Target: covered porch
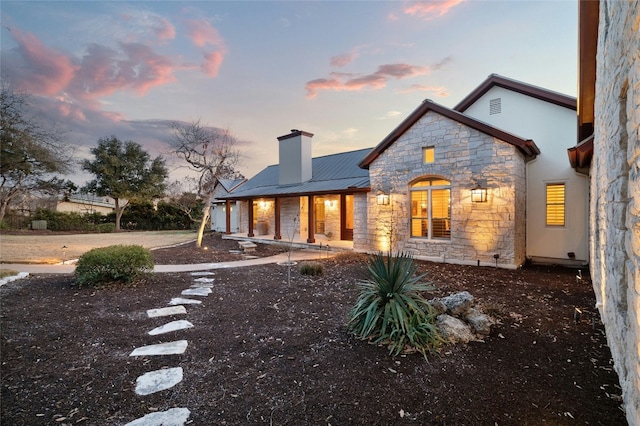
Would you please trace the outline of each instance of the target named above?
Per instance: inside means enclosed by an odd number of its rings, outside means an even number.
[[[321,251],[353,251],[353,241],[339,240],[330,239],[323,235],[316,235],[315,242],[309,243],[305,237],[298,234],[294,235],[293,239],[274,239],[273,235],[256,235],[249,237],[246,232],[239,233],[223,234],[221,238],[240,241],[249,241],[254,243],[275,244],[286,246],[290,244],[295,248],[302,249],[313,249]]]

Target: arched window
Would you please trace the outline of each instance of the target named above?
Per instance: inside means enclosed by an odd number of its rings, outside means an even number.
[[[411,237],[434,239],[451,239],[451,204],[450,200],[451,186],[450,181],[438,178],[427,178],[415,182],[410,186],[411,202]]]

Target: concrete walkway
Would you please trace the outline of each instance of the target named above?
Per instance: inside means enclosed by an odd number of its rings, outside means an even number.
[[[282,253],[274,256],[234,261],[215,263],[185,264],[175,265],[155,265],[154,272],[162,273],[199,271],[215,269],[240,267],[266,264],[287,262],[288,258],[288,253]],[[0,268],[7,269],[34,274],[40,273],[45,274],[72,274],[75,269],[75,263],[72,261],[68,261],[63,264],[50,265],[42,264],[0,264]],[[296,250],[291,252],[291,261],[299,262],[305,260],[316,260],[334,256],[336,252],[331,252],[303,249],[305,250]]]

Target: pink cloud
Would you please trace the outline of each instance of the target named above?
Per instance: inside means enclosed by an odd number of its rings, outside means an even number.
[[[170,40],[175,38],[176,32],[175,28],[167,19],[163,18],[159,18],[153,28],[154,31],[158,38],[162,40]]]
[[[198,19],[186,20],[187,28],[187,35],[197,47],[203,47],[206,45],[212,45],[216,46],[225,45],[217,30],[207,21]]]
[[[343,54],[335,56],[330,59],[330,65],[333,67],[342,67],[347,65],[353,61],[357,55],[356,51],[351,53]]]
[[[447,0],[441,1],[437,1],[415,2],[405,7],[403,11],[406,14],[418,17],[427,20],[444,15],[451,9],[465,0]]]
[[[204,52],[203,54],[205,61],[201,66],[201,68],[205,74],[211,77],[217,76],[220,67],[223,60],[223,53],[219,51],[214,51],[212,52]]]
[[[385,87],[389,79],[403,79],[426,74],[430,72],[430,67],[405,64],[387,64],[379,66],[377,71],[368,75],[354,77],[349,74],[344,74],[332,73],[331,78],[325,79],[323,78],[310,81],[306,84],[307,98],[315,98],[320,90],[343,91],[357,91],[367,89],[367,88],[376,90]]]
[[[174,66],[170,58],[156,53],[148,46],[138,43],[120,43],[121,51],[94,44],[88,47],[70,90],[73,95],[88,100],[110,95],[120,90],[133,90],[142,96],[151,88],[169,83],[175,80],[173,73]]]
[[[17,49],[25,65],[16,76],[21,87],[35,94],[52,95],[57,93],[66,87],[73,78],[75,72],[77,67],[73,63],[69,57],[53,49],[47,47],[36,37],[32,34],[23,32],[13,27],[10,31],[18,45]]]
[[[450,96],[446,88],[442,86],[430,86],[418,84],[413,84],[406,88],[399,91],[399,93],[409,93],[421,91],[435,92],[438,97],[445,97]]]

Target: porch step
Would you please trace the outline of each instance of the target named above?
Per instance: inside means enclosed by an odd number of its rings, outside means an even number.
[[[256,250],[257,245],[252,242],[248,241],[240,241],[239,244],[240,248],[245,252],[252,252]]]

